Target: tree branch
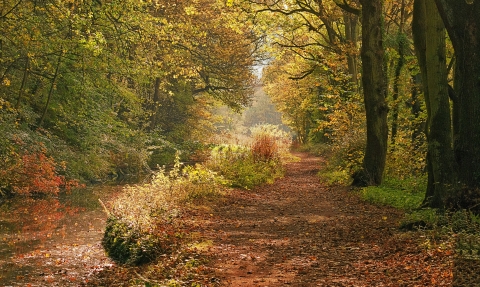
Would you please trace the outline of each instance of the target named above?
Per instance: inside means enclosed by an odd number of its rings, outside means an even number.
[[[11,9],[4,14],[0,16],[0,20],[2,18],[6,18],[7,15],[13,12],[13,10],[15,10],[19,5],[22,1],[23,0],[19,0]]]
[[[315,67],[305,72],[300,76],[294,76],[288,77],[288,79],[293,80],[301,80],[312,74],[315,70],[316,69]]]
[[[351,13],[355,15],[360,16],[361,12],[361,10],[352,6],[345,1],[347,0],[336,0],[334,1],[337,6],[343,10],[349,13]]]

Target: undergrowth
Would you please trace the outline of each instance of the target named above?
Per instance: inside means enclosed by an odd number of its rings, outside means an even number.
[[[206,166],[212,170],[216,171],[229,181],[230,186],[250,189],[254,187],[265,183],[269,184],[273,183],[276,178],[283,176],[284,170],[282,162],[289,160],[289,155],[288,148],[291,142],[288,135],[272,125],[261,125],[251,129],[253,141],[250,145],[220,145],[212,149],[210,159],[206,162]]]
[[[150,183],[142,185],[127,186],[122,194],[111,204],[111,208],[108,210],[109,216],[102,244],[110,257],[118,262],[131,265],[136,265],[148,262],[154,259],[159,255],[167,252],[175,246],[184,234],[181,218],[183,212],[189,202],[203,198],[213,197],[221,194],[225,181],[213,172],[199,165],[192,167],[183,167],[179,160],[179,155],[177,154],[174,168],[168,172],[161,168],[154,176]]]
[[[427,248],[437,248],[447,246],[455,251],[456,256],[469,259],[480,260],[480,216],[468,210],[444,211],[428,208],[420,208],[424,197],[426,188],[425,184],[426,180],[419,178],[410,178],[412,179],[397,180],[387,179],[382,185],[364,188],[360,190],[361,197],[367,201],[378,204],[391,206],[405,211],[405,215],[403,219],[399,224],[399,228],[404,231],[415,230],[423,232],[424,241],[421,245]]]
[[[268,160],[259,160],[263,157],[267,157],[267,155],[256,156],[248,147],[242,146],[224,145],[213,148],[211,157],[206,164],[206,166],[222,175],[228,182],[231,187],[238,187],[248,189],[266,183],[272,184],[275,179],[283,175],[283,168],[279,159],[275,158]]]
[[[190,205],[194,204],[203,199],[215,197],[222,194],[226,186],[242,187],[248,189],[264,183],[273,183],[274,179],[283,175],[283,168],[279,150],[278,139],[265,132],[255,137],[251,146],[220,145],[212,149],[210,159],[203,165],[188,166],[184,167],[180,162],[180,154],[176,154],[174,167],[169,171],[162,169],[155,173],[150,183],[137,185],[127,186],[122,194],[111,203],[110,207],[104,206],[109,216],[102,244],[110,257],[119,263],[131,265],[138,265],[154,260],[163,254],[170,254],[179,247],[188,231],[182,219],[183,214],[188,210]]]
[[[423,201],[426,188],[426,180],[423,178],[411,178],[407,180],[387,179],[379,186],[371,186],[360,190],[362,198],[370,202],[390,206],[407,211],[411,211],[418,208]]]

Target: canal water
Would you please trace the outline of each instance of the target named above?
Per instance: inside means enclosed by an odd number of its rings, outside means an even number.
[[[18,197],[7,199],[0,204],[0,286],[80,286],[88,282],[89,278],[96,272],[113,265],[112,261],[107,258],[100,244],[102,237],[107,216],[99,201],[107,202],[121,191],[121,187],[104,186],[87,189],[76,190],[56,197],[42,198]]]

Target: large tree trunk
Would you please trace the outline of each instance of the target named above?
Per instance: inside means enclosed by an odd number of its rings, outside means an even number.
[[[382,17],[383,13],[382,4],[383,0],[364,0],[362,3],[362,47],[361,51],[362,67],[362,80],[364,95],[364,100],[366,111],[367,133],[367,140],[362,170],[354,175],[353,185],[357,186],[378,185],[382,183],[386,160],[388,133],[387,118],[388,108],[386,102],[387,84],[386,74],[384,67],[384,57],[382,28],[383,24]]]
[[[435,0],[453,45],[456,57],[455,80],[454,87],[455,93],[454,110],[457,111],[458,121],[455,125],[456,130],[453,132],[456,136],[454,143],[455,156],[458,166],[458,178],[463,190],[476,191],[480,188],[480,75],[480,1],[439,0]],[[469,204],[467,201],[463,204]]]
[[[415,0],[412,27],[416,52],[420,64],[427,111],[427,121],[426,132],[428,145],[427,156],[428,185],[424,205],[436,208],[444,208],[449,191],[452,190],[455,178],[450,109],[448,93],[445,41],[445,28],[436,8],[434,0]]]

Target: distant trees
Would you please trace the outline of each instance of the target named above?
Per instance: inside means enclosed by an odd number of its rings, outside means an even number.
[[[358,89],[358,49],[357,45],[358,35],[357,15],[343,12],[333,1],[260,1],[246,0],[240,2],[246,5],[255,16],[256,22],[265,33],[266,53],[272,58],[269,67],[265,69],[264,78],[266,92],[271,96],[286,120],[297,135],[298,140],[303,143],[310,141],[327,141],[328,136],[332,131],[329,127],[318,127],[330,113],[335,111],[333,97],[346,103]],[[359,13],[355,0],[349,8]]]
[[[366,116],[366,143],[362,166],[355,174],[354,185],[377,185],[382,182],[386,159],[388,130],[387,121],[388,106],[386,100],[387,92],[387,76],[384,64],[383,29],[383,1],[348,1],[310,1],[298,0],[293,2],[281,1],[246,1],[253,4],[256,13],[273,14],[278,15],[283,20],[274,26],[271,44],[287,51],[279,55],[273,64],[277,65],[282,59],[302,63],[296,68],[283,65],[284,78],[297,81],[296,85],[280,84],[280,76],[276,75],[276,85],[285,87],[269,92],[276,97],[282,93],[290,96],[284,96],[287,108],[292,110],[289,114],[295,119],[293,125],[301,140],[305,141],[306,130],[318,130],[318,122],[322,116],[318,109],[325,100],[321,98],[334,90],[333,86],[342,85],[341,99],[346,103],[358,88],[357,73],[358,53],[357,49],[358,34],[357,27],[358,15],[362,14],[362,49],[361,53],[362,65],[362,83]],[[300,81],[307,82],[306,78],[311,78],[306,88],[311,90],[306,93],[302,91],[303,85],[298,85]],[[277,68],[266,75],[267,80],[282,71]],[[289,102],[294,94],[298,95],[297,105]],[[322,83],[323,78],[330,78],[329,82]],[[345,83],[342,79],[349,79],[350,83]],[[310,116],[300,116],[306,113]],[[310,104],[306,103],[311,99]]]

